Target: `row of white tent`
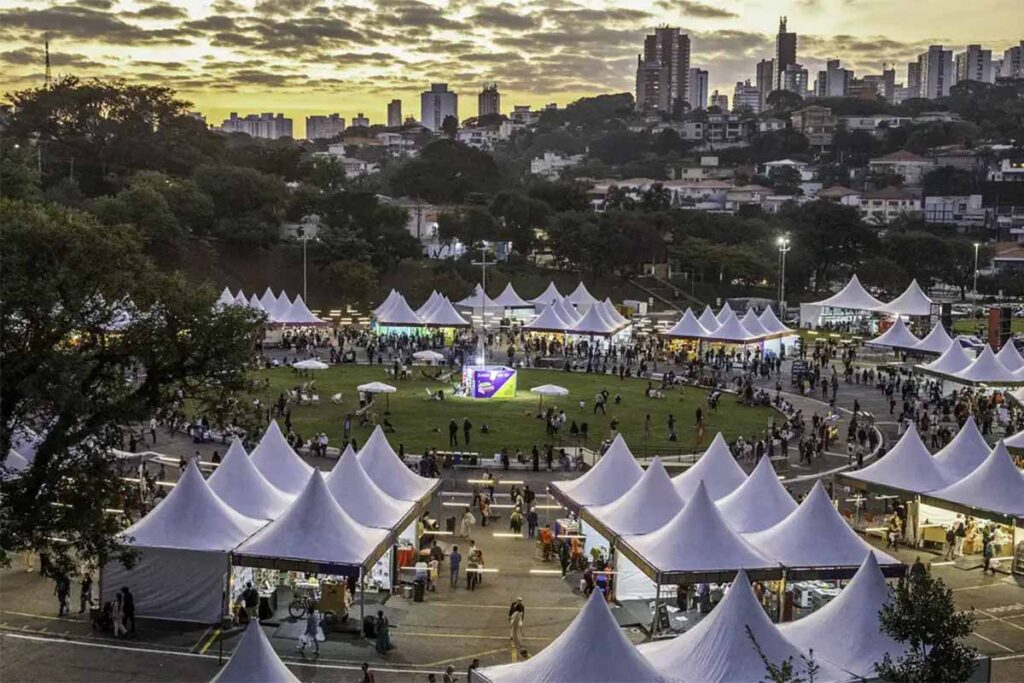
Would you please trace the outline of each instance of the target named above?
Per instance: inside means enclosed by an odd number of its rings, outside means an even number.
[[[751,343],[770,338],[790,336],[796,333],[781,322],[769,306],[759,316],[753,308],[748,309],[743,317],[739,319],[727,301],[716,315],[708,305],[698,318],[691,309],[687,308],[680,320],[663,335],[667,337],[692,339],[730,343]]]
[[[973,359],[958,341],[953,340],[939,358],[928,363],[916,365],[917,369],[928,374],[935,375],[949,381],[962,384],[994,386],[1007,386],[1024,385],[1024,360],[1011,341],[1006,343],[997,354],[986,344],[979,355]]]
[[[471,323],[458,313],[449,299],[434,290],[423,305],[414,310],[402,294],[392,289],[382,304],[371,312],[379,325],[399,327],[468,327]]]
[[[578,307],[584,307],[597,305],[601,301],[593,296],[581,281],[569,295],[562,295],[553,282],[549,282],[545,290],[538,296],[531,299],[525,299],[518,294],[510,282],[497,297],[490,298],[479,283],[469,296],[457,302],[457,306],[479,309],[485,307],[496,311],[526,308],[538,308],[563,301]]]
[[[913,424],[885,455],[865,468],[841,475],[844,481],[922,496],[935,505],[951,504],[1024,521],[1024,474],[1016,467],[1006,445],[1024,444],[1024,431],[990,448],[971,416],[952,441],[934,455],[930,454]]]
[[[874,312],[905,316],[929,316],[934,302],[923,292],[915,278],[903,293],[890,302],[884,303],[869,293],[860,282],[855,273],[848,284],[833,296],[809,305],[830,309]]]
[[[629,320],[618,312],[610,300],[598,301],[587,308],[586,312],[582,312],[566,298],[552,303],[544,307],[538,315],[524,325],[523,330],[531,332],[555,332],[579,335],[611,336],[624,330],[629,324]]]
[[[250,308],[265,314],[269,323],[284,325],[321,325],[326,323],[310,311],[300,295],[296,295],[295,300],[290,300],[283,289],[279,295],[275,296],[272,290],[268,287],[259,299],[254,293],[247,298],[241,289],[234,296],[226,286],[217,301],[217,305],[235,305]]]
[[[273,421],[250,456],[236,439],[209,480],[203,478],[195,462],[189,464],[183,475],[163,501],[121,535],[126,545],[141,551],[137,563],[129,570],[119,562],[110,562],[103,570],[104,599],[109,599],[122,585],[132,585],[139,616],[206,623],[216,622],[223,613],[222,586],[229,563],[251,566],[267,566],[339,574],[363,573],[393,545],[397,534],[413,522],[439,485],[439,481],[418,476],[403,463],[378,427],[357,455],[349,446],[327,475],[305,463],[289,445],[277,424]]]

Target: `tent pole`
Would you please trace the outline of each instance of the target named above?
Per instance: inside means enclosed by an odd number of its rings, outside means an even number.
[[[365,619],[365,591],[363,577],[363,568],[360,566],[359,575],[360,607],[360,628],[363,628],[362,625]]]
[[[777,619],[777,623],[781,624],[784,620],[787,570],[783,569],[782,575],[780,580],[779,601]]]
[[[660,599],[661,577],[659,572],[656,579],[656,594],[654,602],[654,614],[652,620],[650,635],[652,640],[654,640],[657,634],[658,620],[660,603]]]

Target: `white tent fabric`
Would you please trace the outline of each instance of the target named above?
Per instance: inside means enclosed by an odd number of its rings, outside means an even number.
[[[617,316],[612,315],[605,306],[603,302],[599,302],[591,307],[596,311],[599,318],[607,323],[613,329],[618,330],[625,326],[623,323],[619,321]]]
[[[680,320],[670,329],[663,335],[669,337],[694,338],[700,339],[709,337],[709,332],[698,320],[690,308],[687,308]]]
[[[763,327],[772,334],[784,334],[793,333],[793,331],[782,323],[771,308],[767,307],[759,316],[759,320]]]
[[[570,681],[593,683],[665,683],[684,680],[674,673],[659,673],[638,651],[619,627],[600,591],[594,591],[579,614],[556,639],[534,656],[522,662],[477,669],[474,680],[490,683],[564,683]]]
[[[686,680],[704,683],[731,683],[761,681],[766,679],[764,663],[747,633],[748,627],[767,659],[777,665],[791,658],[795,676],[807,681],[808,675],[802,655],[807,658],[809,654],[788,641],[769,617],[754,594],[746,573],[740,570],[720,603],[692,628],[676,638],[640,645],[637,650],[659,670],[675,672]],[[829,663],[815,658],[820,667],[814,681],[842,681],[854,678],[844,674]]]
[[[254,293],[250,297],[247,304],[249,308],[258,311],[262,312],[266,312],[260,301]]]
[[[151,511],[121,534],[127,545],[142,548],[161,548],[177,550],[212,551],[228,551],[264,525],[265,521],[247,517],[234,510],[214,493],[202,476],[195,462],[190,462],[181,478],[164,499]]]
[[[885,305],[885,311],[892,313],[907,316],[927,316],[931,314],[931,307],[934,302],[923,291],[915,278],[903,293],[895,299]]]
[[[431,326],[454,327],[466,327],[471,324],[457,312],[448,299],[442,296],[423,319],[424,323]]]
[[[316,359],[304,359],[306,360],[299,361],[292,364],[292,368],[299,370],[325,370],[330,367],[328,364]]]
[[[441,300],[442,296],[435,290],[433,290],[427,300],[418,308],[415,311],[419,317],[423,318],[433,310]]]
[[[717,328],[720,323],[710,307],[706,305],[700,316],[698,318],[698,322],[709,332]]]
[[[235,557],[253,557],[283,559],[350,567],[363,566],[373,559],[374,551],[384,543],[388,535],[387,531],[364,526],[355,521],[341,508],[328,489],[321,472],[316,471],[292,504],[285,512],[235,549]]]
[[[895,321],[884,333],[873,339],[866,342],[867,344],[877,346],[885,346],[895,348],[913,348],[917,346],[921,340],[914,336],[906,326],[902,318],[898,317]]]
[[[273,317],[273,312],[276,308],[277,300],[271,288],[267,287],[260,299],[260,303],[266,312]]]
[[[270,424],[250,456],[251,461],[264,477],[274,486],[289,495],[296,495],[305,487],[313,468],[302,460],[288,443],[275,420]]]
[[[228,661],[218,674],[209,683],[299,683],[300,679],[293,675],[274,650],[256,618],[252,618]]]
[[[230,305],[235,303],[235,298],[228,287],[225,287],[218,298],[217,303],[221,305]]]
[[[413,359],[432,362],[441,362],[445,360],[444,354],[430,349],[418,351],[413,353]]]
[[[571,327],[573,323],[565,320],[559,315],[554,305],[549,305],[544,307],[539,315],[523,326],[523,329],[535,331],[564,331]]]
[[[1001,440],[982,464],[970,474],[948,487],[929,493],[930,497],[1011,516],[1024,518],[1024,475],[1015,465],[1007,450],[1005,442]]]
[[[376,315],[378,324],[396,326],[423,326],[423,321],[409,305],[404,296],[398,294],[387,307],[381,310]]]
[[[741,324],[748,332],[756,337],[763,337],[768,336],[772,333],[762,325],[753,308],[750,308],[740,320]]]
[[[629,322],[628,318],[619,313],[610,299],[606,297],[602,304],[610,319],[619,324],[623,325]]]
[[[819,479],[807,497],[791,515],[774,526],[762,531],[744,535],[745,539],[767,556],[773,558],[787,568],[859,567],[868,551],[874,552],[881,565],[897,565],[899,561],[880,551],[874,549],[848,526],[829,499]]]
[[[832,296],[820,301],[814,302],[816,306],[838,309],[866,311],[886,311],[886,305],[866,291],[860,282],[856,274],[854,274],[848,284],[841,290]]]
[[[531,388],[529,392],[543,396],[563,396],[568,395],[569,391],[565,388],[557,385],[550,384],[540,385],[541,386]]]
[[[374,394],[381,393],[396,393],[397,391],[396,387],[382,382],[376,381],[362,384],[356,386],[358,391]]]
[[[781,521],[798,508],[797,503],[782,485],[767,455],[764,455],[749,477],[731,493],[716,501],[719,510],[724,518],[735,531],[744,533],[764,530]]]
[[[937,323],[929,333],[917,344],[911,349],[916,352],[941,354],[947,350],[953,341],[941,323]]]
[[[979,467],[987,458],[991,451],[980,431],[973,416],[968,416],[963,426],[952,440],[943,448],[934,455],[934,459],[941,469],[949,475],[950,482],[955,482],[965,477]],[[1010,439],[1005,442],[1010,446]]]
[[[566,300],[556,301],[553,305],[561,318],[572,323],[578,322],[582,318],[582,314],[570,303]]]
[[[574,291],[565,297],[571,303],[577,306],[592,306],[601,302],[589,292],[582,281],[580,281]]]
[[[734,312],[727,300],[721,308],[716,316],[716,318],[720,324],[724,323],[730,316],[734,316]]]
[[[611,445],[595,466],[578,478],[567,481],[555,481],[550,485],[580,507],[607,504],[616,500],[630,489],[644,474],[620,432]]]
[[[1008,369],[1012,372],[1016,372],[1024,367],[1024,359],[1018,351],[1011,338],[1003,346],[1000,351],[996,354],[996,358]]]
[[[865,468],[847,473],[847,477],[861,481],[873,483],[916,493],[924,493],[946,487],[954,481],[947,471],[943,469],[933,457],[921,439],[914,424],[910,423],[908,429],[895,445],[879,459]]]
[[[244,294],[243,290],[240,289],[234,300],[234,304],[241,306],[248,306],[248,300]]]
[[[986,344],[976,359],[967,367],[953,375],[957,380],[971,383],[998,384],[1017,381],[1012,371],[1002,364],[990,346]]]
[[[489,311],[496,313],[501,312],[501,306],[494,300],[487,296],[481,285],[477,284],[471,294],[455,303],[456,306],[464,308],[480,309],[482,312],[485,308]]]
[[[1004,439],[1004,443],[1008,448],[1019,449],[1024,449],[1024,431],[1020,431],[1015,434]]]
[[[502,308],[523,308],[530,307],[532,304],[523,299],[515,290],[510,282],[508,283],[502,292],[492,300],[494,304]]]
[[[275,307],[273,308],[275,316],[275,323],[277,318],[287,315],[292,306],[292,302],[283,289],[277,300]]]
[[[918,367],[924,370],[938,374],[945,375],[952,375],[964,369],[970,365],[972,360],[963,347],[957,340],[951,340],[949,346],[937,359],[926,364],[919,365]]]
[[[730,527],[709,496],[703,482],[699,482],[694,492],[680,512],[659,529],[643,535],[624,535],[621,541],[654,568],[660,574],[694,572],[727,572],[742,569],[770,569],[778,567],[777,563],[751,545]]]
[[[374,309],[372,310],[372,314],[376,316],[392,304],[400,295],[395,289],[391,289],[389,293],[382,303]]]
[[[21,475],[19,474],[29,468],[31,464],[26,458],[12,448],[8,452],[7,457],[1,466],[5,469],[1,477],[5,480],[15,479]]]
[[[412,508],[412,504],[408,501],[400,502],[387,494],[374,483],[359,462],[356,454],[349,444],[325,479],[328,488],[341,507],[358,523],[369,527],[393,530]]]
[[[239,513],[254,519],[274,519],[290,505],[293,498],[271,484],[259,471],[251,461],[240,441],[235,438],[220,464],[207,481],[210,488],[218,497]]]
[[[591,306],[587,312],[576,322],[572,326],[569,331],[570,333],[584,335],[595,335],[606,336],[611,335],[618,331],[618,327],[602,317],[598,306]]]
[[[746,343],[754,341],[763,337],[751,333],[742,324],[732,311],[729,311],[718,327],[709,331],[709,338],[713,340],[732,343]]]
[[[684,502],[675,489],[669,476],[659,458],[655,457],[649,467],[639,481],[618,499],[608,504],[589,507],[586,511],[618,535],[637,535],[650,533],[665,525],[683,508]]]
[[[322,324],[325,322],[314,315],[308,308],[300,295],[297,295],[288,310],[282,313],[278,310],[278,315],[274,322],[284,324],[292,324],[311,325]]]
[[[553,282],[550,282],[548,286],[541,295],[532,299],[528,300],[531,304],[538,305],[548,305],[564,299],[564,297],[558,290]]]
[[[419,501],[437,485],[438,480],[421,477],[413,472],[404,464],[388,442],[381,427],[378,425],[357,455],[360,464],[374,483],[386,493],[396,499],[407,501]]]
[[[676,490],[684,500],[689,501],[700,482],[704,482],[708,494],[714,501],[731,493],[745,481],[747,477],[734,458],[722,433],[717,433],[709,447],[692,467],[673,479]]]
[[[882,632],[879,622],[879,612],[889,599],[888,587],[874,555],[868,552],[863,563],[851,581],[838,596],[819,609],[800,619],[780,626],[781,635],[802,650],[813,650],[816,657],[865,679],[876,679],[874,667],[888,652],[894,659],[905,653],[906,647]]]

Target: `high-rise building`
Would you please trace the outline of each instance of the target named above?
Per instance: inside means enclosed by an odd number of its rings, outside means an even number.
[[[991,50],[982,49],[979,44],[967,45],[965,51],[956,55],[955,60],[956,82],[967,81],[978,81],[988,83],[994,82],[995,78],[992,68]]]
[[[478,117],[494,114],[500,114],[500,95],[496,83],[489,83],[484,85],[478,96]]]
[[[917,98],[921,97],[921,74],[920,65],[917,61],[908,63],[907,68],[907,84],[906,86],[908,98]]]
[[[940,45],[931,45],[927,52],[921,53],[918,57],[918,61],[920,76],[920,96],[927,99],[934,99],[948,96],[956,78],[953,68],[953,55],[951,50],[946,50]]]
[[[688,81],[689,83],[687,96],[689,106],[691,111],[699,110],[703,110],[707,108],[709,88],[709,74],[707,70],[696,68],[690,68]]]
[[[818,72],[818,77],[816,85],[816,96],[821,97],[844,97],[848,95],[851,82],[853,78],[853,71],[841,68],[839,59],[835,59],[826,61],[826,70]]]
[[[351,123],[352,127],[369,127],[370,125],[369,119],[361,112],[353,118]]]
[[[784,87],[784,79],[788,67],[797,65],[797,33],[787,31],[787,17],[781,17],[776,42],[776,52],[774,61],[775,75],[775,89],[789,89]]]
[[[231,112],[228,119],[224,120],[221,129],[225,132],[245,133],[253,137],[268,139],[275,139],[283,137],[292,137],[293,129],[293,122],[291,118],[287,118],[281,113],[276,114],[270,113],[252,114],[240,118],[236,112]]]
[[[446,83],[435,83],[430,85],[430,90],[421,93],[421,124],[430,130],[436,132],[441,131],[443,122],[449,115],[458,119],[458,98],[456,93],[449,91]]]
[[[659,88],[659,99],[656,110],[670,113],[673,108],[689,101],[688,95],[690,62],[690,37],[678,28],[660,27],[645,37],[643,57],[638,59],[637,75],[638,91],[637,103],[639,108],[642,93],[645,102],[650,102],[650,91],[641,92],[639,86],[656,82],[664,82],[665,88]],[[664,69],[664,75],[655,77],[654,67]],[[647,111],[653,108],[648,106]]]
[[[896,94],[896,86],[895,77],[896,75],[895,64],[889,64],[887,69],[883,64],[882,81],[882,86],[879,92],[888,102],[894,102]]]
[[[781,74],[781,90],[785,90],[799,95],[802,97],[806,97],[808,93],[809,78],[807,69],[799,64],[789,64]]]
[[[719,94],[717,88],[710,97],[709,104],[710,107],[718,107],[723,113],[729,111],[728,96],[724,94]]]
[[[636,83],[636,106],[638,111],[648,113],[662,111],[667,111],[668,69],[664,67],[657,61],[647,62],[638,55],[637,60]]]
[[[759,113],[761,110],[761,94],[756,85],[752,85],[749,79],[744,82],[737,82],[734,89],[733,102],[733,112],[739,112],[748,109],[754,113]]]
[[[402,103],[400,99],[392,99],[387,106],[387,123],[388,127],[399,127],[403,125],[402,110]]]
[[[756,83],[760,96],[761,111],[767,110],[767,98],[771,91],[775,89],[774,67],[775,63],[774,59],[767,60],[763,59],[757,64],[756,71]]]
[[[306,117],[306,138],[310,140],[325,139],[333,138],[344,132],[345,128],[345,119],[337,113],[324,116],[316,115]]]
[[[999,77],[1004,78],[1024,78],[1024,41],[1021,41],[1019,45],[1010,48],[1004,51],[1000,70]]]

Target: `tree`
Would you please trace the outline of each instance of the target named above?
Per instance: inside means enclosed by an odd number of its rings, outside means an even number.
[[[0,139],[0,197],[35,201],[41,198],[40,179],[37,170],[36,150],[25,145],[13,143]]]
[[[970,613],[956,611],[952,593],[941,580],[924,570],[911,572],[890,589],[890,600],[880,611],[880,625],[883,632],[908,647],[907,652],[894,660],[888,653],[875,667],[879,677],[892,683],[943,682],[959,682],[968,680],[975,668],[975,650],[960,641],[974,631],[974,618]]]
[[[0,337],[5,368],[0,376],[0,452],[5,457],[26,428],[41,435],[31,466],[16,479],[5,481],[0,513],[5,522],[0,529],[0,561],[25,548],[48,553],[52,563],[70,574],[74,561],[101,563],[113,558],[131,559],[131,554],[114,539],[122,525],[106,509],[139,512],[137,487],[124,483],[113,448],[122,448],[122,429],[183,401],[194,401],[200,410],[215,397],[252,387],[245,366],[260,335],[260,315],[241,307],[214,308],[215,292],[158,271],[144,255],[137,231],[124,225],[105,226],[82,212],[4,200],[0,204],[0,235],[6,251],[0,270],[0,291],[4,304],[0,317]]]
[[[923,196],[963,196],[977,193],[979,189],[978,178],[970,172],[950,166],[941,166],[928,172],[923,179]]]
[[[800,171],[792,166],[783,166],[779,167],[773,167],[769,172],[769,182],[777,194],[782,195],[794,195],[803,194],[800,188],[801,178]]]
[[[803,98],[799,95],[793,92],[786,90],[773,90],[768,95],[766,99],[766,103],[769,109],[774,113],[783,114],[787,114],[803,106]]]
[[[251,245],[263,245],[275,242],[279,237],[280,215],[283,210],[286,188],[279,178],[262,173],[254,169],[228,165],[204,165],[197,168],[193,177],[196,186],[212,198],[215,214],[212,231],[214,235],[226,241]]]
[[[101,197],[93,202],[92,210],[99,220],[108,225],[125,224],[135,226],[150,244],[175,244],[182,238],[182,232],[175,217],[166,200],[155,188],[144,183],[121,191],[114,197]]]
[[[536,241],[535,231],[544,228],[551,213],[551,209],[545,202],[517,192],[502,192],[497,195],[490,208],[501,224],[499,231],[500,238],[511,241],[515,250],[521,254],[527,255]]]
[[[820,201],[816,201],[782,211],[783,218],[792,222],[794,235],[794,251],[800,251],[813,271],[816,288],[821,288],[827,285],[837,266],[854,267],[873,252],[877,244],[877,234],[863,223],[856,208]]]
[[[453,139],[456,137],[458,130],[458,120],[455,116],[447,115],[442,122],[441,128],[443,133],[449,138]]]
[[[442,139],[429,144],[421,151],[420,156],[401,165],[390,180],[391,190],[395,194],[419,198],[438,204],[460,203],[473,193],[490,193],[497,189],[500,177],[498,166],[491,155],[450,139]]]

